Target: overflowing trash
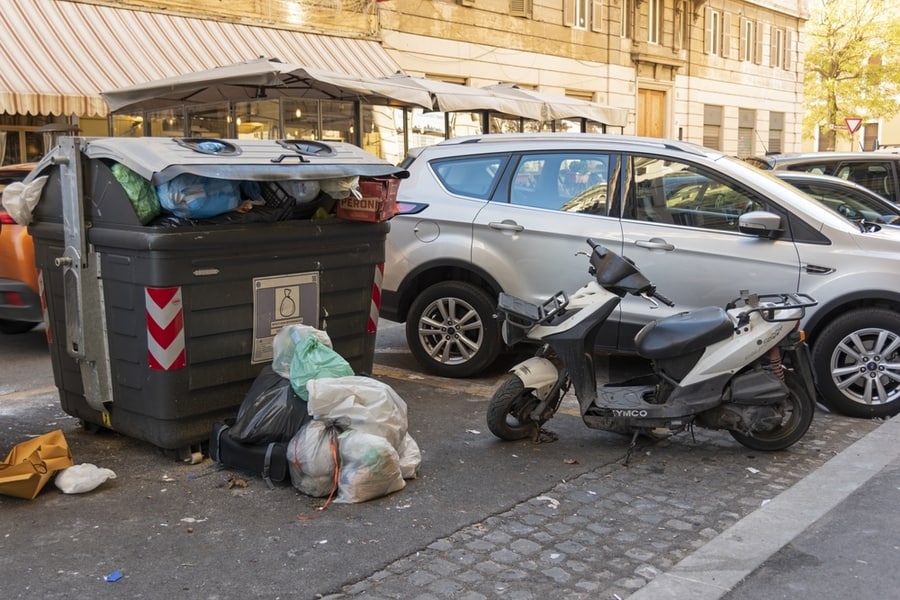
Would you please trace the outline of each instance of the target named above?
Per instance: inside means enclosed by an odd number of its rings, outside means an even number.
[[[140,225],[171,227],[208,224],[265,222],[295,219],[317,219],[335,217],[346,220],[380,222],[388,220],[396,214],[396,201],[399,179],[408,175],[404,170],[393,168],[394,173],[347,175],[347,168],[322,169],[317,179],[286,180],[281,176],[271,180],[240,179],[233,176],[226,178],[192,172],[183,172],[169,178],[147,172],[143,165],[129,164],[106,158],[110,173],[124,191]],[[50,156],[39,164],[31,176],[7,187],[0,202],[19,225],[29,225],[47,179],[44,174],[52,163]],[[150,140],[145,145],[176,144],[204,155],[226,158],[240,155],[242,151],[229,141],[212,139],[198,141],[186,138],[175,138],[169,141]],[[334,143],[313,148],[327,155],[338,155]],[[306,148],[294,148],[301,158]],[[344,153],[347,145],[340,145]],[[281,150],[292,150],[282,145]],[[158,152],[160,148],[147,149]]]
[[[288,480],[301,493],[315,497],[327,497],[337,503],[357,503],[393,493],[405,488],[406,480],[416,478],[421,461],[421,450],[408,431],[407,405],[390,386],[371,377],[356,375],[334,350],[326,332],[306,325],[291,325],[281,329],[275,337],[273,363],[264,368],[248,392],[233,422],[219,423],[214,426],[210,441],[210,456],[220,464],[252,472],[269,483]]]

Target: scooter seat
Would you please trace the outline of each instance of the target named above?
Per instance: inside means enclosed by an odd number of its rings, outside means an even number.
[[[640,356],[650,359],[672,358],[690,353],[732,336],[734,328],[733,322],[723,308],[711,306],[672,315],[652,322],[643,327],[635,338],[636,348]]]

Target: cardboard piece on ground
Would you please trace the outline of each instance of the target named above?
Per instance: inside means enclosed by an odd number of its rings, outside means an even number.
[[[58,429],[15,445],[0,466],[0,494],[33,500],[46,484],[58,471],[74,465],[66,439],[61,429]]]

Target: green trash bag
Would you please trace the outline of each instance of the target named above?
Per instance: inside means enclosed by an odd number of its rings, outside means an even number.
[[[308,402],[307,382],[314,379],[325,378],[335,378],[355,375],[354,371],[347,361],[331,348],[326,345],[314,336],[308,336],[297,344],[291,363],[290,372],[290,382],[295,393],[304,400]]]
[[[112,173],[124,189],[130,201],[141,224],[145,225],[159,215],[162,210],[154,188],[151,183],[121,163],[114,163],[111,168]]]

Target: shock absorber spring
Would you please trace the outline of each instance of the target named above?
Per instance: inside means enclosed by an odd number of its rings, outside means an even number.
[[[768,351],[768,355],[764,361],[764,367],[771,372],[781,380],[784,381],[784,369],[781,357],[781,353],[779,347],[774,347]]]

